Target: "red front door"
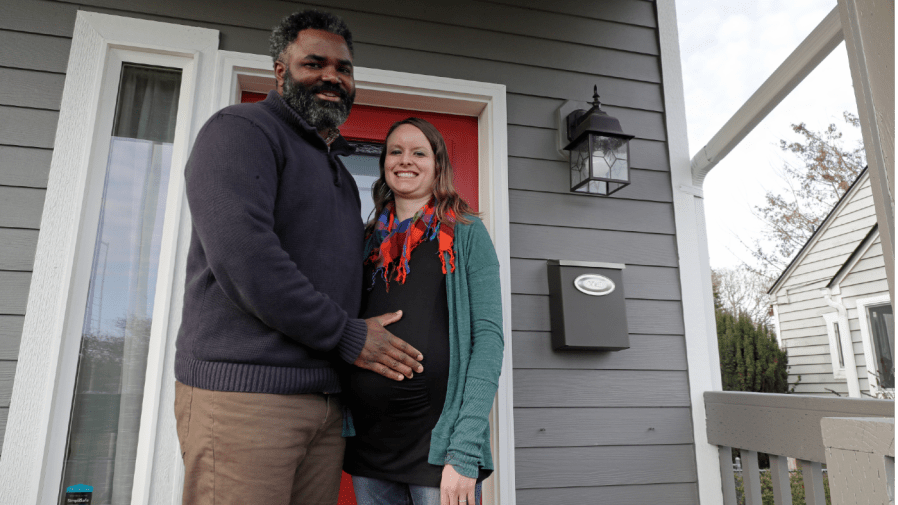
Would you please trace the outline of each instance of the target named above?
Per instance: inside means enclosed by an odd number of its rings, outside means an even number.
[[[454,173],[454,184],[458,192],[474,210],[478,210],[478,190],[479,186],[478,165],[479,154],[478,141],[478,121],[476,117],[454,115],[362,105],[355,105],[347,122],[339,128],[344,137],[351,141],[382,144],[391,125],[397,121],[413,116],[429,121],[440,131],[446,140],[448,152]],[[344,473],[342,478],[339,505],[356,505],[350,477]],[[266,94],[243,92],[241,101],[245,103],[259,101],[265,98]],[[367,194],[364,190],[364,185],[371,185],[368,178],[355,176],[365,199]],[[367,214],[362,217],[367,220]]]

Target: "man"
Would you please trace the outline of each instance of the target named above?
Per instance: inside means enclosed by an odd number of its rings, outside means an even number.
[[[363,229],[357,186],[337,156],[352,152],[336,128],[346,120],[355,95],[351,35],[340,17],[306,10],[286,17],[271,35],[271,49],[278,86],[262,103],[230,106],[215,114],[199,133],[186,169],[187,194],[194,227],[188,257],[183,320],[178,336],[175,363],[177,429],[185,465],[184,504],[253,503],[265,504],[336,503],[343,455],[342,412],[338,397],[339,383],[333,362],[342,360],[398,380],[423,370],[420,353],[382,328],[402,316],[398,313],[367,320],[356,319],[361,298]]]

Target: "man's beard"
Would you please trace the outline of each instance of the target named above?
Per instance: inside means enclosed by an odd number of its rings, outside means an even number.
[[[350,94],[336,84],[325,82],[321,82],[316,85],[308,87],[292,79],[288,71],[284,77],[283,92],[282,96],[289,106],[312,127],[318,130],[336,128],[345,122],[348,116],[355,97],[355,93]],[[341,100],[337,102],[324,101],[317,98],[315,93],[330,91],[338,94]]]

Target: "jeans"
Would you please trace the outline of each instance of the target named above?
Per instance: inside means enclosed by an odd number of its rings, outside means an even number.
[[[440,488],[415,485],[359,476],[352,476],[353,484],[358,505],[440,505]],[[481,483],[478,482],[475,487],[475,501],[467,505],[479,505],[481,501]]]

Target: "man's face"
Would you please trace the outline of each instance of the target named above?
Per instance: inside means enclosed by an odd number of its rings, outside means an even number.
[[[278,84],[278,90],[288,104],[311,126],[320,131],[340,126],[347,118],[355,97],[352,58],[344,39],[340,36],[323,30],[309,29],[299,32],[296,40],[287,49],[283,58],[275,63],[275,72]]]

